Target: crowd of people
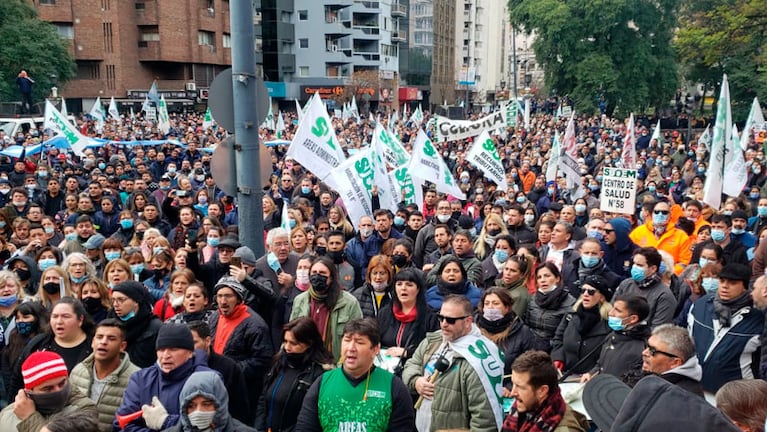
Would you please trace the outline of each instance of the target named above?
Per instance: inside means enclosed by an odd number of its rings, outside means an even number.
[[[765,313],[767,297],[767,194],[764,151],[754,140],[744,155],[749,171],[747,189],[714,209],[702,202],[709,146],[670,130],[653,140],[647,127],[637,127],[637,208],[629,215],[600,210],[602,168],[620,166],[625,123],[613,118],[580,116],[576,123],[577,160],[585,193],[574,200],[565,178],[545,179],[555,130],[563,131],[567,120],[534,110],[529,127],[513,127],[492,136],[506,171],[508,190],[501,190],[465,159],[473,140],[435,143],[467,199],[445,195],[425,183],[422,203],[403,203],[395,210],[375,207],[373,213],[351,221],[340,196],[278,147],[272,150],[272,171],[262,195],[263,214],[239,214],[236,199],[219,188],[210,171],[211,150],[227,135],[220,127],[203,128],[202,115],[172,115],[170,135],[177,140],[154,146],[129,145],[134,140],[163,139],[154,122],[131,116],[110,120],[99,134],[87,118],[78,119],[78,128],[87,135],[127,142],[86,149],[82,158],[62,149],[46,148],[38,156],[0,157],[0,376],[0,430],[171,431],[587,431],[592,420],[603,431],[630,424],[643,431],[660,421],[647,409],[627,419],[629,411],[663,393],[665,417],[687,430],[764,430],[767,407],[767,383]],[[370,119],[332,119],[335,132],[348,155],[371,143],[375,123]],[[240,227],[262,217],[266,255],[260,256],[237,239]],[[418,130],[431,124],[428,113],[421,124],[405,118],[387,126],[410,151]],[[34,130],[11,138],[0,133],[0,144],[27,147],[46,139],[46,130]],[[577,408],[564,383],[583,385],[583,407]],[[296,114],[286,114],[284,137],[290,140],[298,127]],[[262,127],[263,140],[275,133]]]

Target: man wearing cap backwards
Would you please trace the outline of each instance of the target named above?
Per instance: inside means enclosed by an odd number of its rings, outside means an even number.
[[[97,422],[98,416],[95,404],[88,398],[77,390],[70,387],[66,365],[61,357],[57,353],[50,351],[40,351],[32,354],[23,362],[21,369],[24,382],[24,389],[19,390],[14,401],[0,412],[0,431],[37,432],[42,428],[53,414],[77,411],[80,415],[91,417]]]
[[[120,406],[115,416],[128,415],[143,409],[143,416],[131,422],[122,430],[129,432],[161,431],[174,425],[179,421],[179,396],[184,384],[192,373],[200,371],[212,371],[206,365],[206,358],[203,352],[194,350],[194,342],[191,332],[186,325],[167,323],[161,327],[155,344],[158,362],[131,375]],[[117,431],[121,430],[115,418],[112,430]]]
[[[715,392],[723,385],[729,381],[759,377],[759,359],[760,335],[764,327],[764,314],[755,308],[748,288],[751,272],[748,266],[736,263],[726,264],[719,275],[719,286],[716,292],[706,295],[693,304],[688,320],[688,328],[694,341],[698,358],[703,368],[702,384],[706,391]]]
[[[520,355],[514,362],[512,366],[512,395],[515,399],[509,414],[504,420],[502,432],[534,431],[583,432],[589,430],[589,423],[583,415],[572,410],[563,399],[558,383],[558,374],[548,354],[542,351],[529,351]]]
[[[397,431],[412,431],[414,427],[414,414],[412,401],[407,389],[401,380],[387,371],[374,366],[374,361],[380,350],[380,335],[376,321],[371,318],[363,318],[350,321],[344,326],[341,353],[342,367],[325,373],[311,385],[307,393],[295,427],[295,431],[308,432],[363,431],[370,432]]]
[[[215,287],[215,298],[218,308],[211,316],[210,321],[212,340],[212,348],[215,353],[226,356],[236,361],[242,370],[249,389],[248,399],[254,403],[259,399],[261,391],[263,378],[267,370],[271,365],[271,358],[274,352],[272,345],[270,331],[265,321],[244,303],[245,289],[237,279],[229,276],[225,276],[219,280]]]
[[[704,396],[703,390],[700,380],[702,376],[702,369],[698,361],[695,351],[694,343],[686,329],[672,324],[664,324],[654,329],[646,343],[646,347],[642,353],[643,364],[642,371],[653,373],[676,385],[702,397]]]

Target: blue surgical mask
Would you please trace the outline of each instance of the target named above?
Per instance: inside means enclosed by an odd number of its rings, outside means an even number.
[[[394,219],[394,225],[399,226],[403,226],[405,223],[405,221],[403,217],[399,216],[395,216]]]
[[[757,212],[758,216],[763,217],[767,217],[767,207],[763,206],[759,206],[758,208],[757,206]]]
[[[78,233],[74,232],[66,235],[65,238],[68,241],[73,241],[77,239],[77,234]]]
[[[652,218],[653,225],[663,225],[667,224],[669,216],[668,214],[659,214],[653,213]]]
[[[289,219],[289,226],[291,229],[295,227],[296,225],[296,220],[294,219]]]
[[[153,247],[153,255],[155,255],[163,251],[166,248],[160,247]]]
[[[302,186],[301,189],[301,193],[305,195],[309,194],[311,192],[311,188],[306,186]]]
[[[133,220],[129,219],[124,219],[119,221],[122,228],[127,230],[132,228],[134,224],[133,225]]]
[[[142,263],[138,263],[140,264],[136,264],[130,265],[132,273],[135,274],[140,274],[144,269],[144,264]]]
[[[548,195],[553,196],[555,191],[555,189],[549,189],[547,190],[548,194]]]
[[[98,168],[103,171],[104,169],[105,171],[106,165],[106,164],[102,162],[98,164]]]
[[[584,267],[588,268],[592,268],[598,264],[600,259],[599,257],[595,256],[590,256],[582,255],[581,258],[581,262]]]
[[[119,319],[124,322],[129,320],[133,318],[136,314],[136,312],[134,311],[132,311],[130,312],[124,316],[118,316]]]
[[[639,267],[635,264],[631,266],[631,271],[630,271],[632,279],[636,282],[641,282],[645,277],[645,269]]]
[[[745,233],[745,229],[741,228],[732,228],[731,233],[735,235],[740,235]]]
[[[112,261],[120,258],[121,256],[121,252],[119,251],[111,251],[109,252],[105,252],[104,254],[107,261]]]
[[[0,229],[5,228],[7,224],[5,221],[0,221]]]
[[[87,274],[80,277],[74,277],[70,275],[70,281],[75,284],[79,284],[85,281],[88,277],[88,275]]]
[[[44,230],[46,234],[53,234],[55,230],[51,227],[45,227]]]
[[[604,237],[602,233],[600,231],[596,230],[590,230],[587,232],[587,236],[593,238],[597,239],[601,241],[602,241]]]
[[[208,237],[206,241],[207,244],[212,247],[216,247],[218,246],[220,242],[220,238],[212,237]]]
[[[699,264],[700,268],[702,268],[709,264],[711,262],[707,259],[702,257],[699,260]]]
[[[0,306],[4,307],[8,307],[13,305],[13,304],[17,302],[17,296],[18,295],[14,294],[13,295],[2,297],[0,297]]]
[[[516,198],[517,203],[519,203],[521,204],[525,202],[526,200],[527,199],[523,196],[520,196]]]
[[[750,193],[750,198],[754,200],[758,200],[760,197],[760,193],[758,192],[753,192],[755,193]]]
[[[725,234],[724,230],[715,229],[711,229],[711,239],[716,242],[722,242],[725,238]]]
[[[656,186],[649,186],[648,189],[648,191],[652,193],[656,192]]]
[[[15,325],[18,333],[22,336],[27,336],[31,334],[34,329],[35,325],[35,323],[31,322],[24,322],[16,321]]]
[[[625,325],[623,323],[623,319],[619,317],[608,316],[608,326],[614,331],[622,331],[625,329]]]
[[[587,207],[586,205],[582,204],[576,204],[574,207],[574,208],[577,213],[583,213],[586,211]]]
[[[496,249],[494,253],[494,256],[497,261],[503,263],[507,261],[509,257],[509,256],[508,252],[502,249]]]
[[[38,266],[41,271],[44,271],[50,267],[55,266],[56,264],[56,260],[52,258],[46,258],[44,259],[40,259],[38,262]]]
[[[717,292],[719,285],[719,279],[715,278],[707,277],[709,278],[703,278],[701,284],[705,291],[710,294],[713,293]]]

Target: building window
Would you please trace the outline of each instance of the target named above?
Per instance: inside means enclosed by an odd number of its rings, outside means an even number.
[[[309,67],[307,66],[303,66],[299,67],[299,76],[302,77],[308,77],[309,75]]]
[[[205,45],[211,46],[215,46],[215,33],[207,31],[199,31],[198,34],[198,44],[202,46]]]
[[[309,48],[309,39],[307,38],[301,38],[303,39],[299,39],[299,48]]]
[[[141,10],[141,11],[145,10],[146,6],[145,3],[141,2],[137,3],[135,3],[135,9],[137,10]]]
[[[64,23],[56,23],[57,32],[61,38],[69,40],[74,40],[74,30],[72,24]]]
[[[159,31],[158,26],[140,26],[140,40],[145,42],[150,41],[159,41],[160,39]]]
[[[112,23],[102,23],[103,30],[104,46],[105,52],[109,53],[113,53],[113,40]]]
[[[223,39],[222,46],[225,48],[231,48],[231,35],[226,33],[223,34]]]
[[[308,10],[299,10],[298,13],[298,17],[299,21],[307,21],[308,19]]]
[[[77,61],[76,77],[77,79],[90,80],[97,80],[101,79],[100,70],[100,62],[84,61]]]
[[[54,0],[39,0],[39,4],[42,5],[55,5],[56,3],[56,1]]]
[[[116,88],[116,74],[115,65],[106,65],[106,78],[107,88],[110,90],[115,90]]]

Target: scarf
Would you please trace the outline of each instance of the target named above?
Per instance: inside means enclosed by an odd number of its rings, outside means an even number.
[[[452,294],[459,294],[464,295],[468,290],[468,281],[464,280],[455,283],[451,283],[447,282],[440,278],[437,283],[438,291],[442,296],[446,296]]]
[[[418,311],[416,307],[413,307],[407,314],[403,313],[400,305],[393,303],[392,306],[392,311],[395,318],[398,322],[403,323],[409,323],[414,322],[417,318]]]
[[[323,302],[327,299],[328,295],[328,292],[323,293],[319,293],[315,291],[313,287],[310,285],[307,291],[308,291],[309,295],[311,299],[319,302]]]
[[[640,290],[646,290],[650,288],[657,283],[660,282],[660,276],[656,273],[651,276],[646,278],[639,282],[636,282],[637,286]]]
[[[586,267],[581,263],[579,257],[578,262],[578,273],[579,281],[581,281],[581,287],[583,281],[589,276],[594,274],[601,275],[604,273],[603,268],[605,265],[602,259],[599,260],[598,264],[591,268]]]
[[[482,313],[478,314],[477,319],[477,324],[480,328],[485,330],[491,334],[495,334],[500,333],[509,328],[512,322],[517,316],[512,312],[505,314],[501,319],[493,321],[486,319]]]
[[[510,414],[506,417],[501,432],[551,432],[555,431],[565,414],[567,406],[558,389],[557,391],[549,396],[535,412],[527,413],[519,413],[517,410],[517,402],[514,402]]]
[[[539,290],[535,293],[534,297],[535,303],[545,310],[552,310],[557,308],[567,297],[569,295],[563,286],[558,286],[548,293],[544,293]]]
[[[653,223],[653,232],[655,236],[659,238],[660,237],[665,233],[667,229],[667,225],[665,224],[657,226],[656,227]]]
[[[242,321],[249,317],[248,308],[243,302],[234,307],[231,314],[227,316],[220,313],[212,348],[218,354],[223,355],[226,345],[236,329]]]
[[[505,262],[499,262],[496,258],[495,253],[492,253],[491,256],[492,262],[499,274],[503,273],[503,267],[504,269]],[[508,262],[508,258],[507,261],[505,261]]]
[[[714,298],[714,311],[722,327],[730,327],[732,314],[743,308],[752,306],[753,302],[749,291],[747,290],[739,296],[731,300],[725,301],[721,300],[717,294]]]
[[[580,304],[576,310],[576,314],[580,319],[577,330],[581,336],[585,335],[599,323],[602,319],[599,305],[596,305],[588,309],[584,308],[583,304]]]

